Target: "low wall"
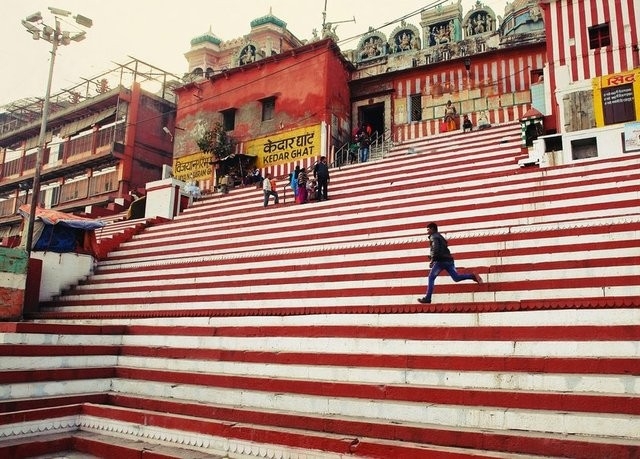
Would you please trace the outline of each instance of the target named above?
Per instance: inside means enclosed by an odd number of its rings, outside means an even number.
[[[62,290],[66,289],[84,279],[93,272],[95,261],[94,257],[85,254],[69,253],[41,252],[31,252],[32,259],[42,260],[42,274],[38,301],[49,301],[55,296],[60,294]]]
[[[23,308],[30,309],[37,306],[40,278],[41,261],[37,260],[29,260],[26,252],[20,249],[13,249],[0,247],[0,320],[18,320],[22,317]]]

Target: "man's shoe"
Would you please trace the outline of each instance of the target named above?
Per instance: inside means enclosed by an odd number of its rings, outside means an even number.
[[[421,298],[420,297],[417,301],[420,303],[425,304],[430,304],[431,302],[430,300],[425,297]]]
[[[474,273],[474,281],[478,284],[482,284],[483,282],[482,278],[478,275],[479,274]]]

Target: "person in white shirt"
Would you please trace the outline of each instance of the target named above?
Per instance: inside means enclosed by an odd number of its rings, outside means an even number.
[[[276,190],[272,189],[271,178],[271,174],[267,174],[263,181],[264,203],[265,209],[268,205],[270,196],[274,196],[274,204],[279,204],[279,198],[278,194]]]
[[[184,186],[184,191],[190,195],[193,199],[195,201],[203,196],[196,180],[191,180]]]
[[[482,111],[477,121],[478,130],[482,130],[491,127],[491,125],[488,120],[486,114],[486,112]]]

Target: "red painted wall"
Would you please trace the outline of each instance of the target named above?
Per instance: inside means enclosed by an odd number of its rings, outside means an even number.
[[[177,90],[178,96],[174,153],[175,158],[199,152],[196,141],[203,127],[209,128],[217,121],[222,121],[221,111],[235,108],[235,127],[229,134],[235,141],[241,142],[258,138],[282,131],[324,122],[331,126],[332,114],[342,121],[349,123],[350,107],[348,81],[350,64],[342,56],[332,40],[327,39],[309,44],[297,49],[219,74],[208,80],[197,81]],[[262,122],[262,100],[269,97],[275,97],[274,117]]]
[[[129,190],[144,189],[146,183],[160,179],[163,165],[171,165],[172,159],[172,148],[171,137],[163,131],[163,127],[173,125],[174,114],[165,101],[142,92],[139,84],[135,83],[132,87],[128,115],[128,124],[123,161],[121,169],[121,194],[126,194]]]

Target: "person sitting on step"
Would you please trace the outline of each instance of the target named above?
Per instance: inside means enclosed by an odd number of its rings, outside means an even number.
[[[463,117],[463,132],[467,132],[467,131],[471,132],[473,127],[473,125],[471,121],[468,116],[468,115],[465,114]]]
[[[445,109],[444,121],[446,128],[447,132],[454,131],[457,129],[455,118],[457,117],[457,113],[455,108],[450,100],[448,100]]]
[[[482,130],[491,127],[491,125],[488,120],[487,117],[486,112],[482,111],[479,116],[477,122],[477,126],[478,130]]]

